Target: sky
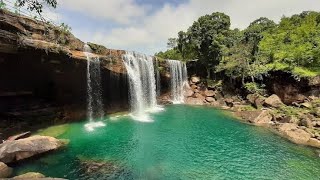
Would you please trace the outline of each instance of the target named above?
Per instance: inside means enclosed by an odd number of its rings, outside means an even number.
[[[157,52],[166,50],[167,39],[171,37],[176,37],[178,32],[182,30],[186,31],[189,26],[201,16],[215,12],[223,12],[230,16],[231,20],[232,28],[245,29],[251,22],[260,17],[266,17],[278,22],[282,16],[289,16],[300,13],[307,10],[320,11],[320,0],[58,0],[58,8],[45,11],[45,15],[58,23],[65,23],[72,27],[72,33],[84,42],[91,42],[104,45],[108,48],[135,51],[151,55]]]

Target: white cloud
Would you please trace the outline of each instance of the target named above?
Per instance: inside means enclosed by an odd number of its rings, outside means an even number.
[[[147,9],[148,11],[148,6],[141,6],[136,4],[134,0],[58,0],[59,6],[83,13],[87,15],[95,18],[99,18],[108,20],[123,24],[131,24],[129,23],[137,18],[145,16]]]
[[[157,51],[166,49],[166,42],[169,37],[175,37],[180,30],[185,30],[200,16],[218,11],[228,14],[231,18],[233,28],[237,27],[242,29],[248,26],[250,22],[260,17],[267,17],[273,20],[278,21],[284,15],[288,16],[308,10],[320,11],[320,0],[231,0],[227,1],[211,0],[191,0],[183,4],[176,6],[166,4],[150,14],[145,13],[146,6],[139,6],[132,0],[108,0],[108,2],[101,0],[90,1],[64,0],[69,7],[73,9],[94,17],[118,22],[127,24],[124,27],[105,30],[93,30],[94,36],[87,37],[91,41],[107,45],[109,47],[142,51],[146,53],[152,54]],[[80,32],[76,34],[85,34]]]

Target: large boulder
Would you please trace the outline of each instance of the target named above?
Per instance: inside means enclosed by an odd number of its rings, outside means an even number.
[[[60,148],[61,146],[65,145],[65,142],[52,137],[46,136],[41,136],[37,135],[28,138],[11,141],[5,141],[4,143],[0,144],[0,161],[5,162],[3,163],[8,163],[28,158],[33,156],[39,154]]]
[[[255,111],[246,111],[236,112],[235,115],[242,118],[242,119],[246,120],[251,123],[261,126],[270,124],[273,117],[269,111],[270,110],[257,110]]]
[[[264,104],[265,105],[270,107],[274,107],[277,108],[283,105],[282,101],[281,100],[277,95],[274,94],[269,97],[265,99]]]
[[[12,172],[12,168],[8,167],[7,165],[2,162],[0,162],[0,178],[7,178],[11,176]]]
[[[298,127],[298,125],[291,123],[286,123],[282,124],[279,124],[276,128],[277,131],[282,135],[286,137],[293,142],[298,144],[302,144],[320,148],[320,142],[319,140],[312,137],[311,134],[302,129]]]

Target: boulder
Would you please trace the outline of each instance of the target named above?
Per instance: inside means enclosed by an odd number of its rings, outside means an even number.
[[[197,90],[198,86],[194,84],[193,84],[189,87],[191,87],[191,89],[195,90],[196,88]]]
[[[208,90],[204,92],[205,96],[210,97],[211,97],[215,96],[215,92],[212,90]]]
[[[215,101],[216,100],[212,97],[206,97],[206,101],[210,102],[210,103]]]
[[[185,91],[184,96],[189,97],[191,97],[194,93],[194,91],[189,89]]]
[[[258,110],[254,111],[247,111],[235,112],[236,116],[241,117],[243,119],[247,120],[247,121],[256,125],[263,126],[261,125],[266,125],[270,124],[273,117],[269,111],[270,110]]]
[[[8,167],[7,165],[2,162],[0,162],[0,178],[7,178],[11,176],[12,172],[12,168]]]
[[[291,115],[287,115],[289,116],[285,116],[283,119],[282,118],[280,122],[283,123],[295,123],[299,122],[299,119],[295,116]]]
[[[46,136],[41,136],[37,135],[28,138],[11,141],[5,141],[4,143],[0,144],[0,161],[5,162],[3,163],[8,163],[28,158],[33,156],[39,154],[60,148],[62,146],[66,143],[62,141],[52,137]]]
[[[257,94],[248,94],[246,97],[247,100],[252,104],[254,104],[257,97]]]
[[[35,172],[29,172],[27,173],[13,177],[13,179],[34,179],[45,178],[45,176],[43,174]]]
[[[200,82],[200,78],[195,76],[191,77],[191,82],[194,84],[196,84]]]
[[[302,119],[299,123],[300,126],[304,126],[308,128],[312,128],[313,126],[312,122],[309,118],[305,117],[307,118]]]
[[[274,94],[269,97],[265,99],[264,104],[265,105],[270,107],[274,107],[277,108],[283,105],[282,101],[281,100],[277,95]]]
[[[87,160],[83,160],[79,163],[81,164],[80,171],[81,171],[89,177],[93,179],[101,179],[103,176],[103,179],[112,179],[116,176],[114,175],[125,173],[129,179],[131,179],[130,177],[132,174],[131,170],[116,162],[110,161],[99,161]]]
[[[262,108],[265,101],[265,98],[262,96],[257,97],[254,101],[254,104],[253,104],[255,108],[259,109]]]
[[[188,97],[186,100],[186,104],[195,105],[203,105],[204,103],[205,102],[201,99],[192,97]]]
[[[231,98],[227,98],[224,100],[227,106],[232,107],[233,105],[234,100]]]
[[[297,125],[292,123],[283,123],[285,124],[280,124],[277,128],[277,129],[280,133],[288,138],[292,141],[299,144],[307,144],[307,143],[311,137],[311,135],[305,131],[301,129],[299,129]]]

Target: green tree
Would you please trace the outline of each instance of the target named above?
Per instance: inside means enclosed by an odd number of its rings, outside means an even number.
[[[41,16],[41,15],[43,11],[43,6],[46,5],[50,7],[56,8],[57,6],[57,0],[17,0],[16,3],[17,6],[20,7],[25,7],[29,10],[31,11],[35,11],[37,13]]]
[[[212,77],[211,76],[211,71],[214,70],[214,67],[219,64],[219,63],[222,58],[224,48],[225,50],[226,40],[226,36],[230,29],[230,17],[224,14],[225,13],[215,12],[210,15],[206,15],[201,17],[195,22],[193,24],[188,30],[188,34],[190,38],[192,45],[195,50],[200,61],[206,66],[208,78]]]

